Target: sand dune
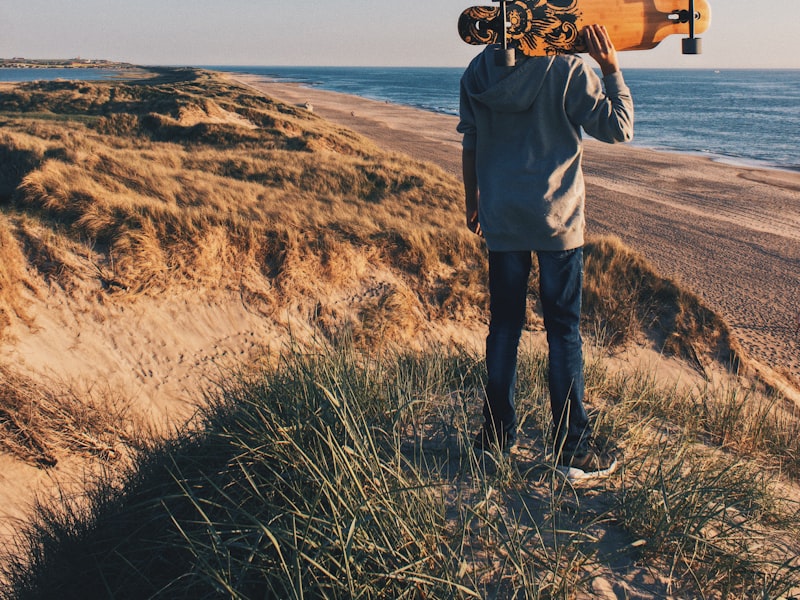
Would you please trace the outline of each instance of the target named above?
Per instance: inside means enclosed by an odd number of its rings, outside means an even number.
[[[764,366],[797,383],[800,375],[797,339],[793,338],[800,281],[800,174],[742,168],[688,156],[588,143],[586,166],[589,189],[590,234],[612,233],[642,252],[667,275],[678,279],[726,317],[743,344]],[[116,301],[105,301],[95,275],[80,282],[88,287],[75,294],[41,281],[25,290],[26,319],[14,322],[0,345],[0,361],[57,394],[109,398],[122,410],[132,406],[132,425],[168,432],[186,422],[197,409],[205,391],[248,359],[266,357],[293,336],[308,335],[301,320],[293,321],[290,309],[267,313],[243,299],[230,287],[196,286]],[[456,177],[460,172],[460,138],[455,130],[456,118],[349,96],[239,77],[267,95],[297,105],[311,104],[315,113],[373,139],[379,146],[437,164]],[[0,548],[28,516],[30,499],[37,493],[82,494],[89,479],[107,466],[77,453],[64,453],[55,469],[47,469],[0,453]],[[678,359],[663,360],[654,348],[636,347],[609,360],[658,366],[659,374],[674,382],[697,374]],[[212,103],[179,112],[181,125],[226,124],[251,132],[254,123]],[[424,333],[480,346],[486,323],[475,320],[472,329],[463,323],[433,324]],[[361,278],[374,287],[336,290],[332,303],[352,306],[359,296],[376,297],[392,287],[391,274]],[[368,257],[361,257],[362,275],[376,272]],[[75,265],[76,271],[91,272],[92,264]],[[541,331],[531,333],[532,343],[542,343]]]

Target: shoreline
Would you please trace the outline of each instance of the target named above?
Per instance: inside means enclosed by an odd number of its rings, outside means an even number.
[[[727,164],[707,156],[622,145],[607,145],[588,138],[585,143],[584,171],[587,185],[587,235],[614,235],[646,257],[662,273],[697,295],[726,320],[738,341],[761,371],[774,374],[800,390],[800,341],[793,336],[800,310],[800,174],[796,171]],[[316,115],[366,136],[384,150],[403,153],[436,164],[456,178],[461,178],[460,135],[454,130],[459,117],[258,76],[226,72],[225,76],[277,100],[297,106],[309,104]]]
[[[786,172],[789,173],[800,174],[800,165],[795,167],[777,164],[754,158],[736,157],[710,152],[706,152],[695,150],[685,150],[656,144],[638,143],[635,139],[627,145],[632,148],[638,148],[671,154],[677,154],[695,158],[706,159],[719,163],[739,168]],[[455,113],[444,111],[439,111],[423,106],[393,102],[389,100],[359,96],[315,86],[316,85],[296,82],[284,81],[276,78],[264,80],[275,84],[288,83],[298,86],[303,89],[318,89],[326,92],[337,93],[362,98],[376,102],[387,102],[396,106],[401,106],[429,113],[458,118]]]
[[[442,126],[455,128],[459,116],[445,112],[340,92],[302,83],[257,75],[218,71],[223,75],[248,86],[264,91],[260,86],[266,86],[276,92],[276,97],[300,107],[311,101],[301,101],[304,96],[317,99],[329,97],[322,107],[327,116],[319,115],[342,124],[347,121],[349,126],[357,123],[357,118],[373,120],[377,124],[381,123],[397,130],[404,119],[397,119],[401,113],[409,111],[429,115],[439,121]],[[756,159],[737,158],[712,153],[641,144],[637,144],[635,140],[623,146],[615,145],[614,147],[666,155],[671,155],[720,165],[748,173],[765,172],[761,177],[753,175],[755,181],[800,191],[800,169],[777,165]],[[449,136],[446,131],[437,131],[432,135],[438,141],[457,142],[460,149],[460,135]],[[369,115],[350,113],[351,120],[347,118],[347,106],[368,108]],[[586,136],[583,142],[588,146],[607,146]],[[392,107],[397,110],[375,111],[376,106]],[[458,170],[445,169],[460,176],[460,162]],[[318,104],[312,103],[312,107],[321,108]],[[409,115],[408,120],[414,119]]]
[[[669,154],[676,154],[699,159],[706,159],[716,163],[722,164],[741,169],[749,169],[769,171],[776,171],[794,174],[800,174],[800,166],[795,168],[787,166],[778,165],[757,159],[732,157],[720,154],[709,152],[676,149],[664,146],[641,144],[637,143],[634,139],[628,146],[632,148],[636,148]]]
[[[795,157],[787,156],[772,157],[766,156],[757,157],[748,155],[746,148],[737,148],[737,153],[729,154],[730,148],[718,147],[712,150],[700,148],[686,149],[676,146],[673,141],[665,139],[640,140],[635,137],[630,146],[670,153],[675,153],[708,158],[712,160],[737,167],[784,171],[792,173],[800,173],[800,164]],[[379,102],[386,102],[422,111],[451,116],[457,116],[457,105],[454,110],[449,104],[442,106],[411,101],[406,95],[385,94],[381,97],[362,96],[356,91],[347,89],[347,86],[337,89],[334,83],[324,77],[318,81],[309,78],[304,80],[281,75],[276,73],[272,74],[251,73],[243,71],[226,71],[223,66],[210,69],[233,76],[256,77],[271,83],[298,85],[305,89],[352,95]],[[268,69],[259,66],[260,71]],[[633,72],[638,69],[625,69]],[[678,72],[686,69],[673,69]],[[640,71],[652,71],[647,68]],[[457,88],[454,94],[457,100]]]

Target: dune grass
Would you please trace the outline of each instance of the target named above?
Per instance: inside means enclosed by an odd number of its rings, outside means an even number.
[[[126,83],[33,83],[0,93],[0,333],[25,316],[25,298],[54,286],[104,302],[124,303],[182,286],[197,292],[231,288],[268,319],[307,324],[321,339],[291,347],[262,372],[245,372],[223,380],[199,423],[172,439],[146,443],[125,427],[129,415],[113,405],[55,394],[6,370],[0,412],[5,450],[45,469],[58,451],[97,454],[128,446],[138,455],[131,471],[91,486],[87,498],[42,504],[6,569],[7,598],[93,597],[458,598],[570,598],[604,580],[621,594],[743,598],[789,596],[800,584],[796,479],[800,470],[797,411],[786,400],[732,378],[724,384],[668,389],[649,373],[610,372],[600,357],[586,366],[600,439],[613,440],[625,456],[622,472],[596,490],[572,489],[547,461],[546,357],[531,351],[521,357],[519,385],[522,440],[513,460],[478,460],[466,447],[477,425],[484,376],[481,358],[453,344],[431,348],[430,331],[437,326],[480,327],[486,322],[486,258],[482,242],[464,228],[460,184],[433,166],[380,151],[367,141],[298,108],[277,103],[210,73],[188,69],[162,71],[155,79]],[[746,363],[724,322],[616,239],[591,239],[586,249],[585,331],[599,331],[613,349],[641,343],[688,361],[706,376],[721,366],[735,372]],[[541,329],[532,276],[528,329]],[[95,445],[80,447],[79,431]]]
[[[378,328],[382,337],[402,341],[436,321],[480,321],[486,318],[486,260],[482,242],[463,227],[461,184],[433,166],[378,150],[369,141],[300,109],[275,102],[212,73],[187,69],[163,71],[157,79],[126,83],[45,82],[20,85],[0,95],[0,154],[5,160],[0,185],[0,200],[10,233],[8,251],[20,253],[41,279],[69,287],[71,278],[93,281],[103,291],[117,296],[159,293],[172,285],[237,289],[273,317],[292,306],[330,335],[358,329],[363,338]],[[609,340],[623,344],[643,334],[668,353],[704,360],[736,361],[736,351],[724,323],[614,239],[600,239],[587,245],[587,320],[600,323]],[[0,268],[11,281],[21,279],[12,259]],[[20,312],[12,297],[0,302],[3,312]],[[60,116],[64,120],[41,119],[42,113]],[[531,325],[538,322],[532,304]],[[73,119],[79,114],[96,120]]]
[[[378,150],[369,141],[300,109],[278,103],[214,74],[190,69],[171,69],[139,82],[39,82],[19,85],[0,94],[0,336],[15,322],[31,323],[25,305],[53,285],[102,303],[126,303],[182,285],[199,295],[212,290],[235,290],[249,306],[277,322],[302,321],[332,341],[345,335],[367,345],[379,338],[409,345],[425,338],[432,325],[473,328],[485,323],[487,265],[483,243],[463,226],[460,183],[432,166]],[[690,359],[703,368],[718,361],[735,369],[738,354],[725,326],[690,295],[656,273],[644,260],[613,239],[596,239],[586,247],[586,330],[600,329],[616,345],[640,341]],[[536,310],[535,274],[531,277],[530,329],[543,327]]]
[[[229,377],[221,385],[200,429],[145,452],[123,486],[95,488],[88,508],[42,507],[26,535],[32,563],[21,555],[8,574],[14,583],[7,598],[211,598],[570,598],[599,578],[654,597],[776,598],[800,586],[797,539],[800,523],[797,501],[786,498],[777,483],[775,462],[714,444],[684,423],[663,418],[660,399],[680,393],[643,387],[638,380],[617,381],[599,363],[590,369],[599,432],[613,437],[624,451],[624,468],[606,484],[591,490],[570,487],[551,466],[545,445],[549,428],[542,394],[527,395],[546,386],[542,355],[525,355],[520,384],[524,421],[520,449],[511,461],[476,458],[467,446],[479,419],[483,361],[466,351],[365,354],[348,344],[311,351],[288,350],[272,370]]]
[[[56,466],[59,456],[65,453],[98,458],[105,461],[128,457],[129,453],[146,444],[142,440],[148,439],[148,424],[131,409],[129,400],[120,399],[112,389],[79,389],[65,385],[48,387],[27,377],[14,373],[12,369],[4,365],[0,369],[0,449],[31,465],[46,468]]]
[[[4,119],[0,151],[7,160],[0,191],[11,227],[20,230],[20,248],[33,268],[49,280],[55,262],[68,263],[47,231],[84,246],[97,283],[107,291],[130,296],[159,292],[175,284],[240,289],[272,315],[298,300],[306,313],[315,313],[327,328],[336,332],[360,313],[372,314],[381,306],[405,309],[408,323],[398,333],[440,317],[475,316],[484,259],[481,246],[455,219],[460,196],[458,183],[434,167],[400,156],[385,154],[351,132],[333,126],[303,110],[279,104],[209,73],[193,72],[174,81],[128,84],[39,83],[23,85],[0,97],[0,119]],[[369,295],[319,309],[319,302],[339,293],[355,295],[375,281]],[[39,118],[44,110],[66,117],[60,122]],[[78,113],[97,116],[92,124],[69,118]]]

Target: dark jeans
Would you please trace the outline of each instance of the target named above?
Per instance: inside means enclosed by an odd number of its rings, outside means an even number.
[[[588,418],[583,404],[584,388],[582,356],[582,339],[579,331],[583,274],[583,250],[579,248],[570,251],[537,252],[540,275],[539,287],[549,349],[549,388],[554,427],[554,448],[567,456],[585,454],[590,432]],[[516,378],[518,344],[525,321],[528,278],[532,264],[531,252],[489,252],[490,325],[486,345],[486,363],[488,375],[484,413],[487,425],[514,435],[517,427],[514,393]]]

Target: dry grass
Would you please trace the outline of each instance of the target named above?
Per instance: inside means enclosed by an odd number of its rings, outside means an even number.
[[[521,440],[512,460],[474,456],[468,442],[479,421],[481,388],[485,377],[481,358],[456,349],[409,353],[363,353],[347,344],[286,352],[272,370],[227,380],[201,428],[142,456],[123,487],[91,489],[89,508],[43,506],[26,533],[31,564],[18,557],[9,568],[14,600],[53,597],[174,598],[178,597],[375,598],[588,598],[599,579],[622,597],[789,598],[799,587],[797,490],[745,454],[710,446],[681,422],[660,417],[662,399],[672,392],[654,387],[646,398],[635,381],[621,382],[606,396],[610,375],[594,364],[591,385],[598,395],[598,430],[613,434],[625,458],[618,475],[593,488],[571,487],[554,469],[546,447],[549,427],[546,396],[530,394],[546,387],[545,357],[524,355],[520,381]]]
[[[710,363],[721,363],[734,372],[740,368],[741,352],[724,321],[704,305],[697,296],[679,287],[675,282],[660,276],[644,258],[614,238],[593,239],[586,245],[586,284],[584,290],[587,317],[595,322],[609,344],[622,344],[635,340],[643,334],[654,340],[667,355],[679,356],[702,369]]]
[[[144,422],[129,411],[130,403],[105,390],[78,390],[62,384],[47,386],[11,372],[6,366],[0,366],[0,449],[32,465],[45,468],[54,467],[63,455],[92,457],[104,461],[112,461],[127,456],[130,449],[142,446],[143,441],[152,438]]]
[[[460,183],[432,166],[379,151],[370,142],[298,108],[280,104],[213,74],[194,70],[170,70],[151,80],[129,83],[25,83],[0,94],[0,155],[4,160],[0,178],[0,333],[15,319],[25,319],[25,293],[56,285],[76,294],[101,295],[104,302],[130,302],[142,294],[159,294],[173,286],[234,290],[264,314],[282,323],[288,312],[331,340],[351,337],[368,346],[378,340],[406,344],[423,337],[432,323],[454,323],[472,327],[486,322],[486,255],[481,241],[463,227]],[[613,239],[593,240],[586,248],[586,325],[617,345],[648,340],[659,348],[705,366],[717,360],[732,366],[737,353],[724,324],[697,300],[657,274],[643,259]],[[528,327],[541,328],[532,282]]]
[[[12,202],[6,214],[21,233],[28,263],[49,281],[57,271],[59,285],[68,286],[70,276],[86,278],[80,269],[63,267],[70,262],[56,236],[84,246],[96,268],[96,284],[116,296],[156,293],[176,284],[237,289],[273,316],[290,307],[333,336],[348,331],[403,342],[433,321],[478,321],[486,319],[486,262],[481,242],[462,226],[460,183],[434,167],[380,151],[368,141],[297,108],[279,104],[213,74],[189,70],[165,72],[154,81],[129,84],[56,82],[21,85],[0,97],[0,118],[5,120],[0,150],[10,161],[0,188]],[[717,360],[736,361],[727,328],[696,299],[654,273],[644,260],[616,241],[603,238],[587,245],[586,315],[615,343],[649,337],[665,351],[702,363]],[[532,288],[531,327],[536,327],[535,292]]]
[[[448,282],[469,281],[483,261],[480,244],[458,228],[453,216],[460,196],[458,184],[436,169],[402,157],[382,154],[363,139],[330,125],[300,110],[274,103],[209,74],[195,73],[193,79],[160,85],[44,84],[22,86],[0,101],[0,114],[9,114],[3,146],[16,157],[19,172],[6,187],[13,188],[13,219],[21,213],[101,253],[107,287],[130,294],[154,293],[172,285],[203,284],[240,288],[277,310],[300,299],[307,312],[335,291],[349,289],[355,294],[380,272],[399,271],[398,293],[411,299],[411,289],[430,310],[418,311],[418,323],[399,326],[402,331],[473,304],[475,291]],[[89,123],[71,121],[68,116],[81,112],[98,118]],[[34,267],[47,270],[38,252],[27,256]],[[41,114],[49,109],[66,121],[42,120]],[[376,311],[370,298],[360,312],[369,315]],[[387,298],[379,302],[385,312],[398,303]],[[358,257],[368,248],[369,265]]]
[[[5,215],[0,214],[0,338],[3,332],[11,323],[13,318],[29,322],[24,307],[23,294],[24,288],[32,286],[26,270],[26,261],[18,240],[11,225]]]

